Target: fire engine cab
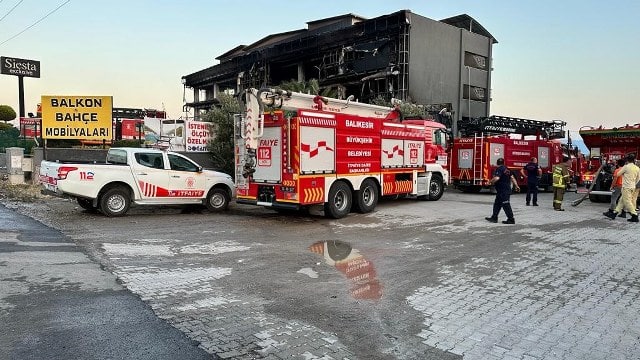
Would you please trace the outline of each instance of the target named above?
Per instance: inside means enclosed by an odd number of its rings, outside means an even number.
[[[412,195],[422,200],[438,200],[442,196],[449,177],[445,167],[447,159],[444,136],[445,125],[429,120],[411,120],[403,121],[399,109],[304,94],[272,89],[249,89],[244,92],[245,113],[235,118],[235,151],[237,202],[273,208],[277,210],[296,210],[321,205],[327,217],[338,218],[346,216],[352,209],[365,214],[375,209],[380,196]]]
[[[636,124],[612,128],[605,128],[601,126],[597,128],[587,126],[580,128],[579,133],[590,152],[588,164],[588,170],[584,175],[585,186],[594,183],[589,195],[591,202],[609,202],[611,193],[610,188],[613,177],[613,172],[615,168],[615,162],[620,159],[624,159],[627,154],[634,153],[637,157],[640,153],[640,124]],[[600,165],[605,165],[599,173]]]
[[[451,181],[455,187],[465,192],[478,192],[485,188],[490,188],[493,171],[497,168],[497,159],[504,158],[505,164],[514,174],[520,186],[527,186],[527,179],[521,175],[521,169],[535,156],[538,160],[538,165],[543,171],[538,185],[548,190],[552,185],[552,166],[562,161],[564,151],[561,142],[553,139],[563,138],[565,134],[564,129],[566,123],[558,120],[552,121],[542,121],[500,116],[492,116],[460,122],[458,128],[463,137],[454,139],[451,149]],[[511,135],[520,135],[516,139]]]

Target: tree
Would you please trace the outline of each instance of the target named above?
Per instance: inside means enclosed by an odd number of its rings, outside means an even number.
[[[14,120],[17,116],[16,112],[15,111],[11,106],[7,105],[0,105],[0,120],[6,122]]]
[[[209,144],[211,158],[214,167],[225,173],[233,175],[235,171],[234,148],[234,132],[233,115],[238,114],[242,112],[239,101],[231,95],[223,93],[218,96],[219,104],[205,114],[203,120],[212,123],[212,129],[213,137]]]
[[[409,98],[409,102],[403,102],[399,104],[400,111],[403,117],[412,117],[427,118],[427,112],[424,106],[412,103]],[[372,100],[373,104],[381,106],[392,107],[392,102],[381,97],[377,97]]]
[[[19,135],[19,130],[12,125],[13,124],[4,123],[0,123],[0,132],[4,133],[8,133],[17,132]]]
[[[303,93],[315,95],[320,95],[324,97],[337,98],[338,92],[335,86],[329,86],[322,89],[320,87],[318,79],[311,79],[308,81],[297,81],[293,80],[280,83],[277,87],[283,90]]]

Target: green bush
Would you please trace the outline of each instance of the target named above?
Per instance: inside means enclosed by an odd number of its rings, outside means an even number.
[[[75,147],[83,145],[82,144],[79,140],[75,139],[48,139],[46,144],[48,148],[70,148]]]
[[[21,147],[25,149],[25,154],[30,154],[32,151],[32,149],[35,145],[35,141],[32,139],[26,139],[21,137],[19,129],[15,128],[13,125],[5,123],[0,123],[0,152],[5,152],[6,148],[15,147]]]
[[[0,105],[0,121],[5,121],[5,122],[14,120],[17,116],[16,112],[15,111],[11,106],[7,105]]]

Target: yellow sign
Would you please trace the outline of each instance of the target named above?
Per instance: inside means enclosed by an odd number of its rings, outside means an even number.
[[[75,139],[98,140],[112,140],[112,96],[42,96],[41,102],[42,110],[42,137],[45,139]]]

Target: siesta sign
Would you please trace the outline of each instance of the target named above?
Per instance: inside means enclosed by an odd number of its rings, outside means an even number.
[[[0,74],[31,77],[40,78],[40,61],[15,58],[7,57],[0,57]]]

